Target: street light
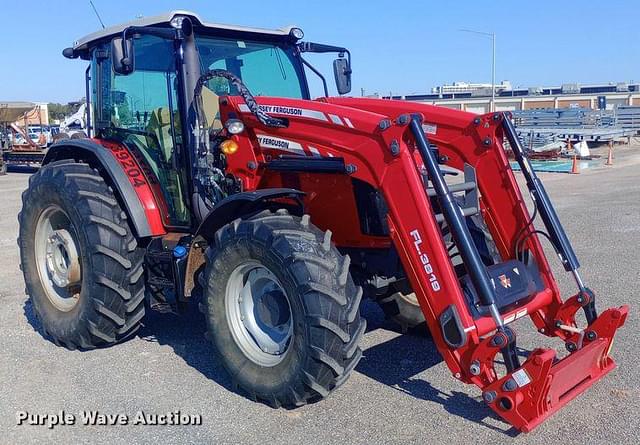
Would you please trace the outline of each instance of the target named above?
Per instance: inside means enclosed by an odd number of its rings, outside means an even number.
[[[490,109],[491,113],[495,111],[495,43],[496,37],[495,33],[489,33],[480,31],[465,29],[461,29],[458,31],[472,33],[480,35],[491,38],[492,44],[492,93]]]

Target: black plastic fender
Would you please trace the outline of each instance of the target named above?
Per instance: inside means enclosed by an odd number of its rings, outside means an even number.
[[[98,165],[103,173],[108,176],[107,180],[109,180],[125,209],[136,233],[139,238],[150,237],[152,233],[143,207],[130,180],[118,162],[108,149],[89,139],[74,139],[61,141],[51,146],[48,150],[43,161],[42,166],[54,161],[66,159],[74,159],[87,161],[91,164]]]
[[[245,215],[249,215],[265,209],[277,207],[285,207],[291,213],[295,215],[302,216],[303,212],[303,207],[301,199],[306,193],[295,189],[285,188],[271,188],[269,189],[262,189],[254,191],[237,193],[229,196],[215,205],[205,217],[197,230],[195,237],[200,236],[208,241],[212,240],[216,231],[226,224],[236,219]],[[275,206],[273,200],[279,198],[289,198],[296,204],[290,205],[277,203]]]

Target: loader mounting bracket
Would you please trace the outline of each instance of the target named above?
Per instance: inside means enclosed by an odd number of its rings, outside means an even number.
[[[483,388],[483,397],[490,407],[504,419],[520,430],[528,432],[615,368],[615,363],[608,355],[616,330],[624,324],[628,311],[628,307],[612,308],[603,312],[588,329],[596,334],[590,340],[585,337],[583,346],[557,362],[556,351],[549,349],[537,349],[532,352],[522,367]]]

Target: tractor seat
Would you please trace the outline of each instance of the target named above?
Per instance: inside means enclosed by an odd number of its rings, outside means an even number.
[[[206,86],[203,86],[202,91],[202,100],[204,111],[205,116],[210,129],[218,130],[223,128],[222,122],[220,118],[220,113],[219,96]]]
[[[173,148],[173,142],[171,132],[171,119],[170,112],[168,107],[160,107],[152,111],[146,127],[147,132],[155,135],[160,146],[161,147],[156,147],[162,152],[165,162],[167,162],[171,159]],[[179,115],[176,111],[174,114],[174,121],[177,131],[180,131],[180,124]]]
[[[168,162],[171,158],[173,149],[173,143],[170,130],[171,126],[170,112],[168,107],[160,107],[153,110],[146,126],[146,131],[156,136],[163,154],[164,160]],[[202,100],[205,115],[210,128],[218,130],[223,128],[219,113],[219,96],[217,95],[207,87],[203,87],[202,92]],[[174,121],[177,131],[180,132],[180,117],[177,111],[174,114]]]

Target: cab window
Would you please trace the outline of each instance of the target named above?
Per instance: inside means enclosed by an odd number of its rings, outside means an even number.
[[[100,136],[119,141],[129,146],[148,168],[146,172],[149,181],[158,185],[152,188],[166,208],[164,212],[165,224],[169,226],[188,226],[190,219],[184,196],[184,175],[179,170],[177,161],[182,143],[182,136],[177,101],[177,84],[173,43],[154,36],[144,35],[134,40],[135,71],[128,75],[119,75],[112,70],[110,57],[104,57],[94,65],[98,67],[94,79],[100,91],[94,91],[96,111],[96,127]],[[101,47],[102,53],[110,51],[109,44]]]

